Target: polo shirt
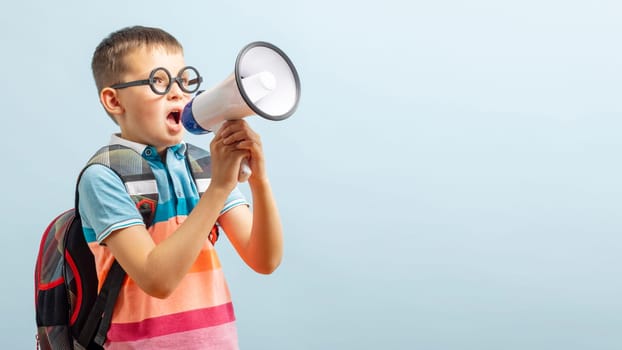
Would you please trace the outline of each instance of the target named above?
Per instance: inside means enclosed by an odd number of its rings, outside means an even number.
[[[196,261],[171,296],[165,299],[154,298],[143,292],[131,278],[127,277],[122,287],[114,310],[105,349],[238,349],[234,312],[230,295],[216,251],[210,241],[206,240]],[[120,178],[106,166],[95,164],[85,170],[78,185],[79,197],[79,208],[86,240],[95,258],[100,289],[114,260],[113,256],[102,242],[114,231],[134,225],[144,225],[143,220]],[[134,149],[147,160],[153,171],[159,196],[155,217],[152,225],[148,230],[157,245],[177,229],[196,205],[204,188],[198,190],[185,161],[186,144],[182,143],[168,148],[163,162],[154,147],[125,140],[113,134],[109,144],[120,144]],[[227,199],[220,215],[239,205],[249,205],[237,187]]]

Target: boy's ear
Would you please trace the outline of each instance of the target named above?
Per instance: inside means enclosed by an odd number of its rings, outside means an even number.
[[[118,98],[116,90],[108,87],[101,89],[100,96],[100,101],[103,106],[108,113],[116,118],[124,113],[124,108],[121,104],[120,100]]]

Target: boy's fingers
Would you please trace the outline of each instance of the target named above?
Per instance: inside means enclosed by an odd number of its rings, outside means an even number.
[[[260,139],[258,135],[249,129],[241,129],[233,132],[222,138],[224,144],[231,144],[243,141],[249,140],[260,144]]]
[[[259,143],[252,140],[244,140],[239,142],[234,146],[238,149],[251,149],[257,147],[261,146],[260,145]]]
[[[248,134],[243,131],[239,131],[234,133],[233,133],[224,138],[223,139],[223,143],[226,144],[231,144],[236,143],[242,141],[249,140],[250,138]]]

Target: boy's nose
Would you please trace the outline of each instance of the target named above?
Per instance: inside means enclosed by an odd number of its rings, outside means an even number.
[[[175,81],[174,81],[167,95],[168,99],[179,99],[183,98],[184,94],[184,93],[179,85],[179,82]]]

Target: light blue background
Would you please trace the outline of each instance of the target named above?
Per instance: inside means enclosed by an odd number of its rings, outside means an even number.
[[[184,44],[187,62],[197,66],[206,77],[206,88],[217,84],[232,71],[236,54],[248,41],[265,40],[280,46],[295,63],[302,81],[302,98],[296,115],[278,124],[253,117],[248,120],[262,135],[271,177],[285,227],[286,249],[283,265],[271,276],[254,275],[233,253],[226,239],[219,246],[236,305],[242,349],[622,349],[621,214],[622,95],[621,2],[612,0],[580,1],[543,0],[509,1],[476,0],[404,1],[227,1],[141,1],[21,1],[6,3],[0,13],[3,124],[1,181],[3,185],[1,250],[0,347],[4,349],[34,349],[33,268],[41,232],[55,215],[72,205],[75,178],[84,162],[116,129],[99,105],[90,70],[91,54],[101,39],[115,29],[136,24],[164,27]],[[212,137],[187,137],[192,142],[207,146]]]

